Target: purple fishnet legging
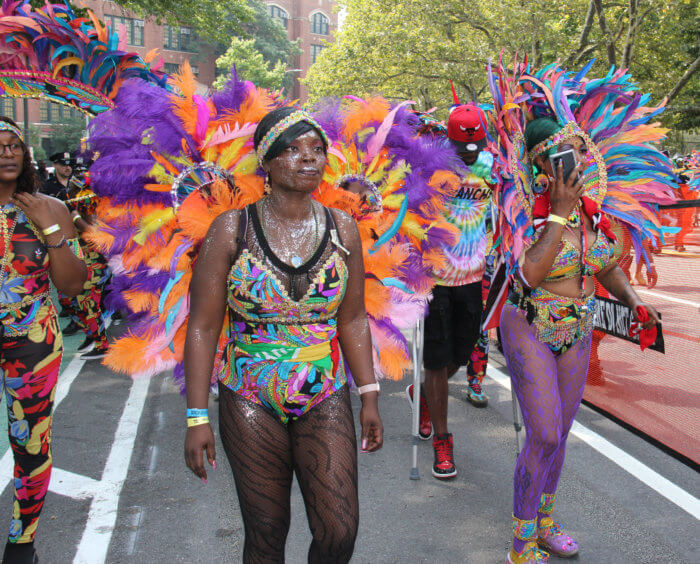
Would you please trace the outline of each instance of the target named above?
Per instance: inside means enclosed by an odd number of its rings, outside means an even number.
[[[513,514],[520,519],[529,520],[536,519],[541,493],[553,494],[556,490],[565,456],[566,440],[583,395],[589,363],[591,336],[581,339],[563,354],[555,355],[548,346],[537,339],[533,328],[529,325],[523,311],[507,303],[503,309],[500,320],[503,349],[511,379],[520,405],[526,430],[526,441],[515,466]],[[524,542],[514,538],[515,551],[522,551]]]

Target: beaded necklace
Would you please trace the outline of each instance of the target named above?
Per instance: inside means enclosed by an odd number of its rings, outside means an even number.
[[[7,211],[3,205],[0,209],[1,219],[0,232],[4,242],[4,250],[0,265],[0,290],[4,287],[9,270],[10,258],[11,254],[10,249],[11,242],[17,222],[16,214],[12,225],[8,230],[8,214],[17,210],[13,204],[9,204]]]

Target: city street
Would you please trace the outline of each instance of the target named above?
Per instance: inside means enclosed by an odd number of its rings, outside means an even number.
[[[137,381],[112,373],[95,361],[84,363],[71,354],[81,337],[69,337],[57,395],[53,439],[55,468],[35,544],[43,563],[121,563],[219,563],[240,561],[243,537],[233,480],[222,447],[217,445],[218,469],[210,472],[207,486],[191,474],[183,462],[184,402],[168,375]],[[510,538],[511,482],[516,449],[509,384],[498,358],[493,358],[484,387],[491,398],[487,409],[476,409],[464,401],[464,376],[460,374],[451,382],[449,424],[455,436],[455,460],[459,473],[453,481],[439,482],[430,475],[432,451],[429,441],[419,444],[420,481],[409,481],[411,447],[410,412],[403,392],[408,380],[384,384],[381,407],[385,425],[385,448],[377,454],[360,456],[361,525],[353,563],[431,562],[458,563],[503,563]],[[582,407],[571,437],[555,514],[581,543],[581,563],[697,563],[700,559],[697,539],[700,486],[696,472],[586,407]],[[294,488],[292,508],[292,525],[287,544],[287,562],[304,563],[310,537],[299,490]],[[5,518],[9,520],[12,505],[7,481],[0,502]],[[11,475],[11,455],[4,445],[0,463],[5,479]],[[212,398],[209,410],[218,409]]]

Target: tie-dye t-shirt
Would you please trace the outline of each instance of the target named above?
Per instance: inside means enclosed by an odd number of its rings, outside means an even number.
[[[494,160],[490,153],[482,151],[474,164],[468,167],[466,173],[462,174],[462,184],[456,195],[449,200],[446,209],[445,216],[450,223],[459,227],[461,234],[459,241],[455,246],[443,249],[446,258],[445,267],[434,273],[439,285],[448,286],[459,286],[482,280],[487,246],[487,233],[486,224],[491,208],[491,168]]]

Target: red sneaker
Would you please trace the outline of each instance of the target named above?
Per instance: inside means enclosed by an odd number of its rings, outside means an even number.
[[[453,439],[452,434],[449,434],[433,437],[433,445],[435,456],[432,472],[433,476],[439,479],[446,479],[451,478],[457,475],[457,471],[453,461]]]
[[[426,400],[423,394],[421,394],[420,401],[419,426],[419,437],[423,440],[429,440],[433,435],[431,420]],[[413,384],[407,386],[405,392],[408,400],[412,408],[413,404]]]

